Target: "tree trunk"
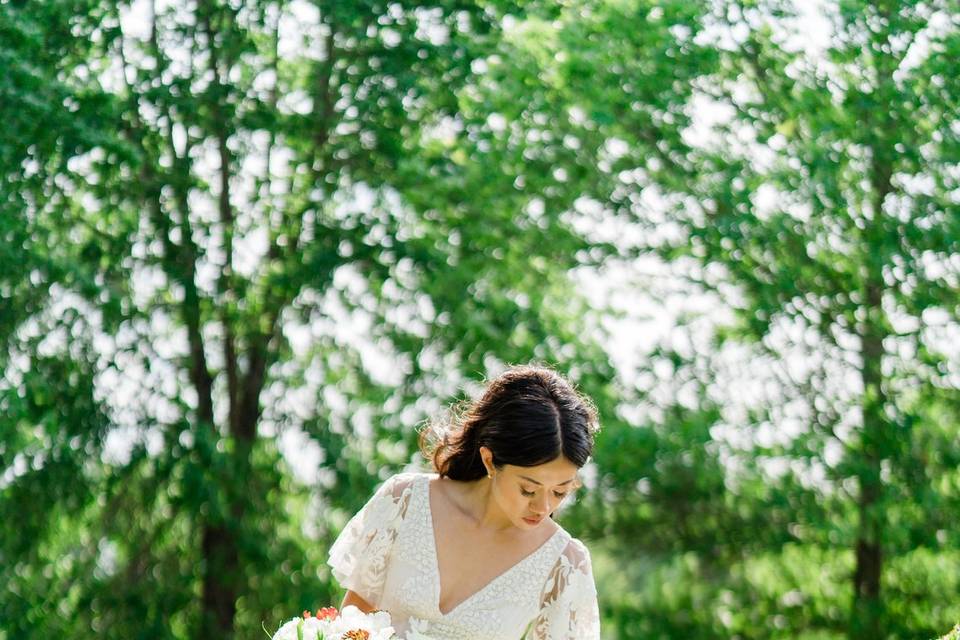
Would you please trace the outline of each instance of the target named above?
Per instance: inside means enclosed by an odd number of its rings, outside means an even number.
[[[853,619],[850,627],[851,637],[855,640],[879,637],[882,603],[880,597],[882,562],[881,544],[882,532],[882,506],[881,453],[880,444],[885,426],[883,411],[880,362],[882,357],[882,339],[879,335],[869,334],[863,337],[862,350],[863,363],[862,378],[864,386],[862,447],[860,462],[861,469],[858,475],[860,490],[858,501],[859,527],[856,544],[856,567],[854,575],[854,596]]]
[[[853,583],[854,603],[850,628],[851,639],[862,640],[879,637],[882,625],[883,605],[881,594],[883,521],[885,517],[883,496],[882,463],[885,456],[891,453],[887,444],[890,427],[885,411],[887,402],[883,385],[882,361],[884,354],[883,340],[889,334],[882,304],[884,287],[883,268],[887,257],[882,249],[886,246],[883,208],[886,197],[891,191],[891,165],[889,156],[880,152],[883,148],[879,145],[873,151],[871,181],[874,188],[873,215],[865,231],[866,246],[873,248],[866,255],[864,297],[865,317],[860,327],[863,389],[862,412],[863,424],[858,477],[860,491],[858,500],[859,526],[855,548],[856,562]]]
[[[225,526],[205,522],[202,532],[202,550],[205,566],[202,595],[202,613],[200,637],[214,637],[226,640],[233,636],[233,623],[236,607],[237,593],[235,580],[238,564],[237,546],[232,532]]]

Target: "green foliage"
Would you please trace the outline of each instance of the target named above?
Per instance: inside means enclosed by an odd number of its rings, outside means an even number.
[[[605,252],[579,236],[564,215],[586,178],[577,153],[554,138],[519,146],[504,131],[541,122],[552,95],[540,86],[537,53],[505,37],[500,26],[513,4],[435,6],[274,2],[147,4],[147,8],[90,1],[2,5],[0,55],[9,70],[0,85],[5,131],[0,146],[3,378],[0,576],[9,587],[0,599],[3,630],[12,636],[223,637],[339,597],[323,561],[332,536],[383,476],[414,460],[415,426],[470,382],[513,362],[549,360],[600,391],[614,375],[602,352],[583,331],[585,309],[567,273]],[[316,480],[297,480],[280,450],[285,434],[321,455]],[[531,111],[518,111],[503,91],[542,90]],[[501,109],[507,130],[488,119]]]
[[[613,72],[609,92],[587,88],[577,93],[599,132],[626,142],[615,164],[599,167],[610,179],[603,202],[651,232],[627,251],[684,266],[698,289],[728,300],[736,321],[717,332],[717,349],[734,344],[751,350],[758,366],[769,362],[782,371],[778,396],[747,411],[745,425],[758,433],[781,430],[786,406],[804,406],[794,417],[806,427],[798,434],[779,434],[774,445],[755,443],[733,450],[713,435],[724,421],[707,413],[695,437],[687,428],[689,411],[673,412],[661,403],[657,423],[644,434],[611,436],[609,459],[622,470],[625,446],[639,452],[640,495],[627,489],[630,476],[608,477],[613,504],[604,533],[631,531],[642,553],[662,554],[660,536],[699,559],[721,559],[730,572],[742,566],[738,553],[786,559],[785,544],[803,543],[855,562],[833,576],[853,588],[835,599],[815,585],[799,592],[823,606],[789,608],[778,602],[775,617],[764,617],[764,599],[742,583],[732,593],[747,593],[744,627],[728,630],[703,609],[699,591],[730,587],[729,573],[721,572],[716,585],[697,584],[687,575],[681,599],[660,595],[658,608],[625,597],[617,616],[647,621],[647,626],[624,622],[620,630],[643,637],[773,634],[864,637],[930,637],[957,615],[939,596],[949,587],[955,543],[949,524],[928,520],[939,504],[955,515],[957,430],[950,397],[956,396],[955,355],[936,335],[942,326],[957,327],[957,261],[960,253],[954,161],[958,137],[954,124],[959,87],[942,66],[940,52],[956,50],[960,37],[951,3],[827,3],[819,14],[833,30],[827,41],[804,48],[797,3],[731,1],[694,15],[687,43],[668,70],[687,82],[630,83],[622,64],[595,65]],[[677,85],[688,91],[673,108],[688,116],[695,103],[716,112],[698,127],[673,131],[666,113],[648,108]],[[631,24],[610,22],[596,51],[616,51],[617,60],[645,60]],[[691,463],[700,449],[725,452],[728,465],[718,477],[703,457],[686,472],[671,462],[671,446],[654,434],[678,433],[678,449]],[[670,366],[708,386],[713,372],[709,356],[696,354]],[[700,516],[701,534],[693,536],[672,516],[690,510]],[[781,568],[770,583],[771,602],[793,592]],[[625,589],[630,594],[664,579],[640,576]],[[666,485],[670,514],[659,513],[657,484]],[[593,78],[570,68],[563,78],[592,86]],[[927,580],[901,582],[905,565]],[[654,628],[648,615],[654,608],[664,619]],[[655,233],[665,223],[675,225],[673,234]],[[938,560],[928,569],[921,548]],[[660,20],[668,23],[676,16],[663,8]],[[771,461],[787,471],[772,474]],[[701,392],[700,409],[711,409]],[[681,620],[691,628],[670,627]]]
[[[835,2],[822,7],[833,31],[821,50],[795,47],[798,24],[786,3],[649,1],[362,3],[273,1],[144,3],[0,2],[0,367],[0,637],[230,637],[341,597],[325,566],[326,550],[338,530],[385,476],[416,461],[416,427],[505,364],[538,360],[565,370],[598,403],[602,419],[593,486],[561,518],[594,549],[606,636],[627,638],[747,638],[932,637],[958,619],[960,444],[956,357],[949,348],[958,308],[957,74],[960,39],[950,3]],[[609,359],[605,320],[615,309],[593,310],[571,276],[654,256],[730,306],[735,321],[716,328],[711,354],[658,346],[641,367],[668,370],[676,398],[625,386]],[[730,345],[743,349],[757,369],[800,357],[802,376],[781,375],[776,397],[746,410],[741,430],[785,432],[788,407],[802,406],[802,432],[736,449],[720,436],[735,400],[716,394],[717,354]],[[306,479],[290,463],[292,449],[317,455]]]

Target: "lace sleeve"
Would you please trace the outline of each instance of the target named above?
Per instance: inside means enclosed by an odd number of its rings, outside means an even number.
[[[398,474],[388,479],[375,493],[365,505],[347,524],[330,549],[328,562],[334,576],[343,588],[351,590],[376,607],[381,597],[386,570],[392,549],[409,502],[413,479],[409,474]]]
[[[600,640],[600,628],[597,596],[589,552],[585,546],[576,539],[572,539],[558,560],[545,583],[541,596],[541,611],[534,620],[527,638],[531,640]]]

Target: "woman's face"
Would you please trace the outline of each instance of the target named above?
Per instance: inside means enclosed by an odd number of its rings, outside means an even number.
[[[514,525],[522,529],[531,530],[541,525],[545,519],[551,515],[571,492],[579,486],[578,467],[562,456],[543,464],[531,467],[516,466],[507,464],[496,470],[492,464],[492,454],[487,447],[481,447],[481,455],[491,475],[491,489],[495,500]]]

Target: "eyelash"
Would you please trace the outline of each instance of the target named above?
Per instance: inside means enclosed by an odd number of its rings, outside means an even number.
[[[532,497],[535,492],[529,492],[525,490],[521,489],[521,494],[525,497]],[[554,495],[558,498],[562,499],[562,498],[566,497],[567,493],[560,493],[554,492]]]

